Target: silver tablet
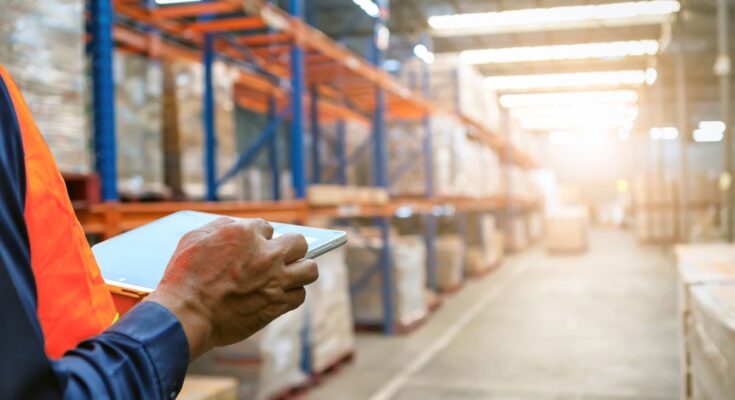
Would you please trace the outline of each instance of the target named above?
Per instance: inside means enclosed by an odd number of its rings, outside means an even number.
[[[179,241],[185,234],[223,216],[221,215],[190,211],[180,211],[97,244],[92,249],[106,283],[114,291],[130,295],[146,295],[156,288]],[[304,236],[309,246],[306,258],[315,258],[346,243],[346,232],[278,223],[270,223],[274,228],[274,237],[289,233],[298,233]]]

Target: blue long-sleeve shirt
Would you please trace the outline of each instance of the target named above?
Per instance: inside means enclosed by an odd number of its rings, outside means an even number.
[[[21,133],[12,101],[4,81],[0,79],[0,399],[66,398],[71,399],[174,399],[181,387],[189,361],[189,347],[182,327],[174,315],[164,307],[154,303],[143,303],[132,310],[105,332],[81,343],[58,360],[49,360],[44,351],[44,339],[36,311],[36,287],[30,263],[30,247],[24,218],[25,196],[25,165]],[[53,221],[49,221],[49,229],[53,229]]]

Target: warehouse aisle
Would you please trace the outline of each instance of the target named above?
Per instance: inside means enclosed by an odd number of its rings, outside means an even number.
[[[678,363],[675,304],[675,275],[672,256],[659,248],[639,247],[628,233],[598,230],[592,234],[591,251],[583,256],[548,257],[541,247],[508,260],[501,269],[483,280],[474,282],[448,300],[427,325],[408,337],[387,338],[377,335],[359,335],[357,362],[310,394],[309,398],[323,400],[366,399],[376,400],[503,399],[507,400],[550,399],[676,399],[678,391]]]

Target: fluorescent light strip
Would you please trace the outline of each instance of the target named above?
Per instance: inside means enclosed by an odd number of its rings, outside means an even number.
[[[643,85],[646,81],[647,74],[645,70],[623,70],[619,71],[590,72],[528,75],[493,76],[485,78],[485,83],[489,89],[500,91],[515,90],[541,89],[562,88],[575,88],[595,86]]]
[[[655,55],[659,49],[659,43],[655,40],[638,40],[634,41],[604,42],[575,44],[489,49],[467,50],[460,53],[460,58],[463,63],[470,64],[496,64],[561,60],[616,58]]]
[[[422,44],[419,44],[414,47],[413,51],[416,56],[426,64],[432,64],[435,60],[435,56],[426,46]]]
[[[635,103],[638,99],[638,95],[636,91],[632,90],[618,90],[616,91],[594,91],[572,92],[545,93],[533,94],[508,94],[500,96],[500,102],[502,106],[507,108],[540,106],[551,105],[577,105],[629,103]]]
[[[668,21],[671,15],[679,11],[681,7],[678,1],[672,0],[659,0],[655,1],[634,1],[606,4],[527,9],[494,12],[462,14],[435,16],[428,18],[428,24],[433,30],[435,35],[443,36],[477,34],[497,34],[513,32],[534,31],[557,29],[576,29],[588,27],[613,26],[620,26],[662,23]]]
[[[676,140],[679,136],[679,132],[677,128],[673,127],[655,127],[650,129],[649,134],[651,139],[655,141],[661,140],[668,141]]]
[[[720,142],[724,137],[724,133],[720,132],[712,131],[704,131],[700,129],[696,129],[693,133],[693,139],[697,142]]]

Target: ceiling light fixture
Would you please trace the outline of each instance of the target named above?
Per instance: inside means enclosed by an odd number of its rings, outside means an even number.
[[[586,72],[549,74],[525,75],[492,76],[485,78],[485,83],[489,89],[500,91],[517,90],[590,87],[599,86],[612,86],[629,85],[636,86],[646,83],[647,76],[647,72],[643,70],[622,70],[620,71]]]
[[[435,56],[424,44],[419,44],[414,47],[413,51],[416,56],[426,64],[432,64],[435,60]]]
[[[659,43],[655,40],[637,40],[633,41],[604,42],[558,45],[469,50],[460,52],[460,60],[467,64],[495,64],[544,61],[565,60],[596,59],[631,57],[654,55],[659,51]]]
[[[693,139],[697,142],[717,142],[721,141],[724,137],[725,132],[727,128],[726,124],[721,121],[701,121],[699,124],[698,129],[694,130],[693,135]]]
[[[682,8],[676,0],[658,0],[654,1],[633,1],[605,4],[526,9],[492,12],[432,16],[427,21],[436,36],[447,36],[479,34],[505,34],[511,32],[526,32],[548,30],[576,29],[618,26],[624,26],[665,23]]]
[[[577,105],[626,104],[635,103],[638,99],[638,93],[633,90],[612,90],[608,91],[559,92],[553,93],[521,94],[508,94],[500,96],[500,102],[503,107],[507,108],[562,105]]]
[[[370,0],[352,0],[354,4],[358,6],[369,16],[373,18],[377,18],[380,14],[380,10],[378,5]]]

